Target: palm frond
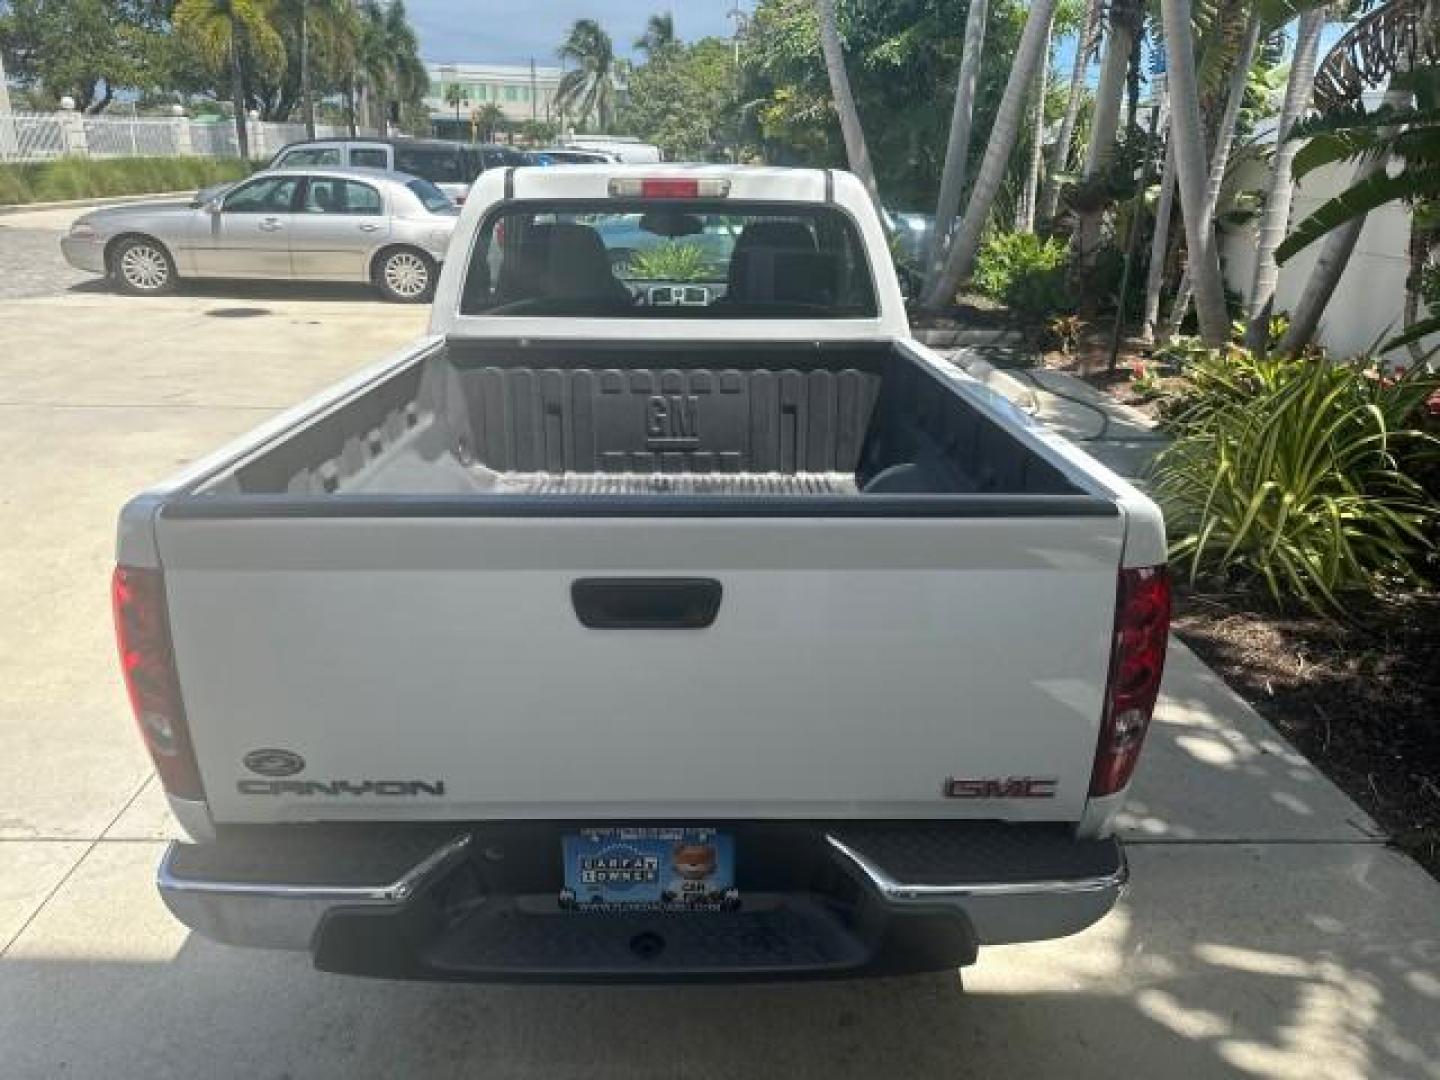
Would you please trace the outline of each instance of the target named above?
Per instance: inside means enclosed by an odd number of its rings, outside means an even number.
[[[1380,352],[1390,352],[1416,342],[1433,333],[1440,333],[1440,316],[1435,316],[1418,322],[1407,330],[1387,340],[1380,348]]]
[[[1440,169],[1405,170],[1396,176],[1380,174],[1353,186],[1322,205],[1296,227],[1275,252],[1277,261],[1282,264],[1296,253],[1346,222],[1362,216],[1382,205],[1398,199],[1415,199],[1440,195]]]
[[[1422,24],[1426,0],[1389,0],[1358,20],[1333,46],[1317,68],[1313,94],[1314,101],[1321,110],[1327,111],[1346,102],[1358,100],[1366,89],[1377,86],[1398,69],[1403,58],[1410,66],[1440,62],[1440,36]]]

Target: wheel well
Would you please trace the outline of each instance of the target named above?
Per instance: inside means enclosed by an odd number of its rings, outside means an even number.
[[[377,279],[380,268],[385,260],[389,255],[398,251],[409,251],[421,257],[433,268],[437,266],[436,259],[418,245],[403,243],[392,243],[378,250],[371,258],[369,269],[369,276],[372,281]]]
[[[123,242],[130,240],[142,240],[152,243],[164,251],[178,275],[178,267],[174,255],[165,243],[152,235],[137,231],[133,231],[119,234],[108,241],[104,250],[104,260],[107,271],[114,272],[113,262],[115,253]]]

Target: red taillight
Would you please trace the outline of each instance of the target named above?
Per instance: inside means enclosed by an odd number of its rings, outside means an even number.
[[[1159,691],[1163,671],[1171,609],[1171,594],[1168,570],[1164,565],[1155,567],[1120,569],[1115,624],[1106,701],[1089,792],[1094,797],[1115,794],[1127,785],[1137,764]]]
[[[190,739],[176,672],[166,611],[163,575],[158,569],[117,566],[113,576],[112,595],[121,666],[134,714],[163,786],[173,796],[201,801],[204,793]]]
[[[729,178],[707,177],[642,177],[628,176],[611,178],[608,187],[610,196],[618,198],[671,199],[723,198],[728,196],[730,189]]]
[[[673,178],[648,178],[641,180],[640,193],[641,198],[697,198],[699,194],[699,179]]]

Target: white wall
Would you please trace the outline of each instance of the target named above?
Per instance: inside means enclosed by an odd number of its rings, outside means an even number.
[[[1369,213],[1352,257],[1321,322],[1317,338],[1334,356],[1351,356],[1371,349],[1375,344],[1400,331],[1403,321],[1404,285],[1408,266],[1409,210],[1401,203],[1392,203]],[[1296,224],[1349,185],[1355,166],[1343,163],[1314,170],[1300,182],[1292,208],[1291,222]],[[1243,296],[1249,291],[1253,273],[1256,244],[1256,221],[1222,235],[1221,246],[1227,285]],[[1281,268],[1274,309],[1277,313],[1294,309],[1323,245],[1323,239],[1298,253]],[[1263,191],[1268,175],[1264,163],[1247,161],[1237,178],[1240,188]],[[1433,335],[1424,342],[1425,347],[1440,346],[1440,335]]]

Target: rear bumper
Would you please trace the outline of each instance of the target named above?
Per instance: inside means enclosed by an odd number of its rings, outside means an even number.
[[[973,963],[978,946],[1064,937],[1100,920],[1121,895],[1128,873],[1122,850],[1115,840],[1074,840],[1058,828],[984,823],[885,825],[735,825],[742,854],[741,911],[716,913],[575,913],[558,906],[557,827],[538,823],[372,831],[314,826],[235,831],[207,845],[170,845],[158,871],[159,892],[174,916],[198,933],[229,944],[310,951],[322,970],[384,977],[481,981],[660,981],[821,978],[937,970]]]

